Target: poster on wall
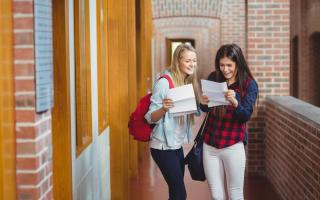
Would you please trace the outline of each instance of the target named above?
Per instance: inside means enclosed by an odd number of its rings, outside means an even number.
[[[35,50],[35,66],[36,72],[35,71],[36,88],[36,112],[42,112],[52,108],[53,104],[53,64],[52,59],[53,55],[52,40],[52,5],[51,0],[34,0],[34,26]]]

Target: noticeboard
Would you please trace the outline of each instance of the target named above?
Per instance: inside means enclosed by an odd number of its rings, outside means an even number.
[[[34,31],[35,45],[35,65],[36,73],[35,71],[36,89],[36,111],[41,112],[52,108],[53,104],[53,64],[52,60],[53,54],[52,39],[52,4],[51,0],[34,0]]]

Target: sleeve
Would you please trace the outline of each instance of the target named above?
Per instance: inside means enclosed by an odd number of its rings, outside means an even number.
[[[241,102],[240,99],[240,94],[238,93],[237,92],[236,97],[239,103],[238,107],[235,110],[235,117],[242,123],[243,123],[247,122],[250,118],[253,111],[253,108],[255,104],[257,98],[258,92],[258,88],[257,83],[253,80],[251,80],[249,85],[248,86],[246,93],[246,94]]]
[[[145,115],[145,119],[147,120],[149,124],[157,124],[161,122],[162,118],[156,122],[152,122],[151,119],[151,113],[161,108],[162,106],[162,101],[166,96],[167,93],[169,89],[169,83],[165,78],[161,78],[163,79],[158,80],[155,85],[153,89],[151,99],[150,98],[151,103],[148,111]]]

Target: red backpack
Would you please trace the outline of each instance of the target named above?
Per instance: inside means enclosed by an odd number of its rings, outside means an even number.
[[[139,141],[149,141],[152,130],[155,124],[151,125],[150,125],[144,117],[148,111],[151,103],[150,99],[152,95],[151,93],[141,98],[135,110],[130,116],[128,124],[129,132],[134,138],[135,139]],[[166,78],[168,80],[170,89],[174,87],[174,85],[169,75],[161,75],[158,80],[162,78]]]

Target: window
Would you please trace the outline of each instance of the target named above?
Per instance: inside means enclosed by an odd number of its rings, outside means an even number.
[[[76,92],[75,96],[76,100],[76,151],[78,156],[92,141],[92,133],[91,102],[91,82],[90,49],[90,45],[89,6],[89,1],[85,0],[74,0],[74,11],[75,17],[74,21],[75,29],[75,76],[75,81]]]
[[[166,47],[167,53],[167,65],[168,67],[171,63],[171,59],[172,61],[173,54],[177,46],[181,44],[182,43],[187,43],[191,44],[195,49],[195,43],[194,39],[168,39],[167,37],[166,42],[167,49]]]
[[[98,113],[99,117],[98,121],[99,125],[99,133],[101,133],[107,128],[109,121],[109,100],[108,96],[109,94],[108,90],[109,86],[108,81],[109,83],[108,74],[108,64],[107,39],[107,26],[106,22],[107,17],[106,12],[107,8],[106,6],[107,2],[103,0],[97,0],[97,23],[98,53],[97,57],[98,63]]]

